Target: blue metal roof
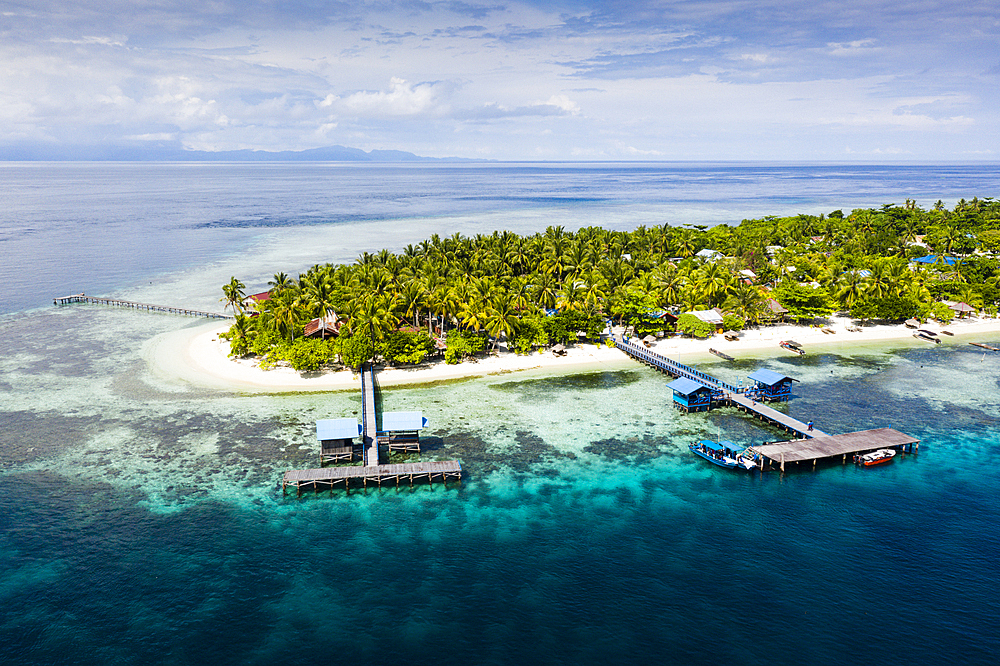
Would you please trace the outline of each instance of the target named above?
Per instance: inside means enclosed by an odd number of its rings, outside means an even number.
[[[762,368],[757,370],[749,376],[749,379],[768,386],[773,386],[786,379],[793,379],[786,375]]]
[[[912,259],[911,261],[919,263],[930,264],[934,264],[938,257],[935,255],[928,255],[926,256]],[[943,260],[947,266],[954,265],[958,260],[954,257],[943,256]]]
[[[702,389],[709,390],[705,385],[690,379],[682,377],[674,380],[667,385],[668,388],[682,395],[689,396]]]
[[[405,431],[415,431],[424,428],[427,424],[427,420],[422,417],[422,412],[416,411],[412,412],[384,412],[382,415],[382,430],[387,432],[392,431],[400,432]]]
[[[332,419],[320,420],[316,422],[317,439],[321,441],[325,440],[342,439],[352,439],[358,437],[360,433],[360,427],[356,418],[341,418],[339,419]]]

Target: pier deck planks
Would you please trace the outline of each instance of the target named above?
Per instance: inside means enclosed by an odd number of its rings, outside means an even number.
[[[890,428],[882,428],[835,435],[823,435],[808,439],[753,446],[749,448],[772,461],[797,462],[846,455],[883,448],[891,448],[919,443],[919,440],[903,433]]]
[[[80,294],[54,298],[54,304],[59,305],[74,303],[84,303],[123,307],[132,309],[200,317],[220,319],[235,319],[233,315],[196,310],[185,308],[173,307],[108,298],[90,297]]]
[[[439,461],[363,466],[336,467],[300,470],[293,470],[285,472],[282,485],[299,488],[304,485],[329,484],[332,488],[333,484],[342,483],[346,486],[351,479],[355,479],[379,483],[407,478],[414,479],[431,478],[438,476],[445,480],[449,478],[461,479],[461,462],[455,460]]]
[[[727,400],[749,411],[754,412],[768,420],[805,437],[814,438],[827,436],[825,432],[815,429],[809,432],[807,424],[763,404],[752,400],[743,395],[735,394],[729,394]]]

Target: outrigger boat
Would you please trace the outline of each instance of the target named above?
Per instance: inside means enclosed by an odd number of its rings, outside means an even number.
[[[794,341],[788,340],[790,341],[780,341],[779,346],[787,350],[800,355],[804,355],[805,351],[800,344]]]
[[[872,466],[889,462],[895,457],[896,451],[892,449],[878,449],[876,451],[861,455],[855,455],[855,463],[864,466]]]
[[[913,334],[913,337],[940,344],[941,340],[932,334],[928,334],[919,330],[918,332]]]
[[[692,452],[714,464],[729,469],[740,468],[750,470],[758,465],[751,454],[745,448],[739,447],[730,441],[722,441],[718,443],[708,440],[702,440],[688,446]]]

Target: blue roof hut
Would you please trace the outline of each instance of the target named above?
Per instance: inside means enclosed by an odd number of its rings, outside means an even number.
[[[381,416],[382,429],[377,433],[380,444],[386,444],[390,451],[395,450],[403,451],[420,452],[420,445],[419,432],[428,425],[428,421],[420,411],[411,411],[407,412],[383,412]]]
[[[321,448],[320,456],[321,464],[333,461],[350,461],[353,457],[354,440],[360,436],[361,428],[356,418],[321,419],[316,422],[317,438],[320,442]]]
[[[796,380],[783,374],[767,369],[758,369],[748,377],[755,385],[754,392],[759,400],[774,401],[787,401],[791,395],[791,383]]]
[[[673,391],[673,404],[685,412],[698,411],[706,411],[711,407],[712,389],[691,379],[682,377],[671,382],[666,386]]]

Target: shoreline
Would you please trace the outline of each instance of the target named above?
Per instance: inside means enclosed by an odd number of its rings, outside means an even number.
[[[286,366],[262,371],[253,359],[232,359],[228,357],[228,342],[217,338],[229,325],[213,322],[162,334],[148,341],[143,350],[143,356],[154,376],[206,388],[259,393],[321,392],[360,390],[360,377],[348,369],[302,374]],[[651,349],[661,355],[683,361],[722,360],[708,352],[711,347],[738,359],[768,357],[795,357],[777,345],[782,340],[793,339],[802,344],[808,353],[861,351],[875,345],[885,348],[928,345],[932,343],[913,338],[913,331],[902,324],[867,326],[860,332],[848,332],[849,318],[833,318],[829,326],[836,334],[824,334],[820,328],[788,324],[743,331],[739,340],[730,342],[718,334],[706,339],[663,338],[652,344]],[[381,367],[378,372],[379,385],[416,387],[497,375],[516,374],[521,377],[549,374],[571,374],[601,369],[618,370],[634,366],[635,361],[616,348],[583,343],[568,348],[566,356],[558,357],[548,350],[523,357],[502,350],[498,355],[452,365],[439,361],[414,367]],[[946,326],[927,324],[923,328],[937,332],[949,329],[955,337],[941,335],[942,344],[965,344],[1000,338],[1000,318],[956,320]]]

